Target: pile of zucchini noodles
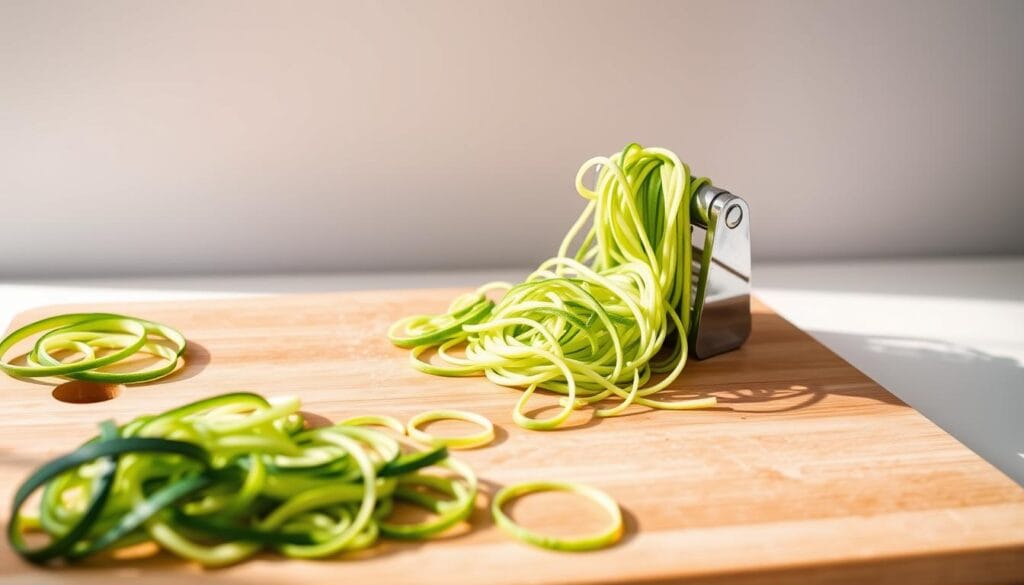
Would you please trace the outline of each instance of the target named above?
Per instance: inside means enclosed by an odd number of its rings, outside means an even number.
[[[254,393],[233,393],[202,400],[153,416],[141,416],[120,427],[109,421],[102,424],[100,434],[76,450],[41,467],[16,491],[7,534],[13,549],[29,561],[42,564],[58,560],[72,561],[104,551],[151,541],[179,555],[211,567],[236,563],[266,548],[290,557],[317,558],[371,546],[380,536],[399,539],[426,539],[468,519],[477,496],[477,479],[469,466],[449,457],[445,446],[422,447],[404,438],[404,424],[388,416],[361,417],[325,427],[307,429],[296,397],[271,402]],[[403,501],[433,512],[429,520],[416,523],[397,522],[390,519],[395,501]],[[28,531],[42,531],[49,535],[49,543],[34,547],[25,541]],[[38,515],[24,511],[31,495],[43,488]],[[371,430],[367,425],[387,426],[393,433]]]
[[[410,348],[412,365],[423,372],[444,376],[484,375],[497,384],[525,389],[512,414],[516,423],[531,430],[553,429],[564,423],[575,409],[596,405],[611,398],[619,403],[595,410],[598,417],[615,416],[634,404],[657,409],[681,410],[714,406],[714,397],[664,401],[652,397],[678,378],[687,360],[687,333],[690,329],[692,260],[690,217],[692,195],[709,179],[692,177],[688,168],[671,150],[630,145],[614,155],[589,159],[576,174],[576,189],[589,203],[564,238],[556,256],[544,262],[522,284],[491,283],[455,299],[445,314],[409,316],[394,323],[387,336],[398,347]],[[530,397],[539,388],[562,394],[560,412],[546,418],[530,417],[525,410]],[[594,189],[584,185],[584,176],[594,167],[599,168]],[[569,250],[590,221],[590,228],[573,254]],[[505,295],[496,302],[487,297],[489,292],[504,289]],[[429,349],[437,352],[433,361],[425,356]],[[654,382],[652,374],[667,374]]]

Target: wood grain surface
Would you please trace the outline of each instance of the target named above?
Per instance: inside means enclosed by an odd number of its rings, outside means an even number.
[[[1024,580],[1024,490],[911,408],[765,306],[756,303],[752,337],[741,350],[688,366],[672,391],[716,395],[720,406],[711,410],[674,412],[633,409],[628,416],[592,420],[585,411],[573,417],[571,430],[530,433],[512,424],[511,411],[519,391],[496,386],[481,378],[440,378],[418,373],[407,366],[408,352],[390,346],[383,334],[392,320],[410,313],[441,311],[457,290],[421,290],[77,307],[122,312],[173,324],[189,337],[188,367],[159,383],[127,388],[111,400],[90,404],[65,403],[52,396],[52,387],[0,376],[0,497],[6,526],[10,494],[32,469],[95,434],[97,422],[112,417],[120,421],[226,391],[251,390],[269,395],[296,394],[304,400],[304,410],[332,419],[370,412],[406,418],[425,409],[445,407],[468,409],[487,415],[499,427],[498,440],[491,447],[458,453],[482,478],[484,491],[470,528],[428,543],[381,542],[371,551],[324,561],[285,560],[270,553],[226,570],[204,570],[166,554],[119,562],[97,559],[76,567],[44,570],[22,563],[5,544],[0,552],[0,583],[130,582],[283,584],[342,583],[614,583],[635,582],[842,583],[1007,582]],[[622,504],[628,529],[620,545],[600,552],[576,554],[547,552],[512,541],[494,527],[485,507],[488,494],[507,483],[537,479],[582,481],[604,489]],[[540,499],[513,512],[535,529],[585,529],[601,519],[576,501]],[[15,325],[72,308],[50,306],[18,317]],[[549,395],[537,398],[537,408],[556,404]],[[981,394],[965,388],[965,400]]]

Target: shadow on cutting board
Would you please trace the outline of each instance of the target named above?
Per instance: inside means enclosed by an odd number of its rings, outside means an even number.
[[[699,381],[687,380],[684,387],[666,389],[661,395],[667,400],[698,396],[715,396],[721,408],[738,412],[769,413],[799,410],[818,403],[831,396],[861,398],[897,405],[917,407],[923,396],[933,402],[937,400],[959,406],[965,402],[965,392],[977,388],[984,388],[984,401],[993,404],[1009,404],[1024,386],[1024,366],[1012,358],[996,356],[970,348],[933,340],[890,336],[858,335],[811,331],[811,335],[850,360],[855,367],[872,366],[863,373],[878,381],[885,391],[862,384],[829,379],[828,373],[822,372],[820,381],[811,381],[803,377],[757,384],[736,383],[734,388],[707,387],[703,392],[698,390]],[[694,375],[725,355],[687,367]]]
[[[971,348],[928,339],[811,331],[793,335],[795,327],[774,313],[755,313],[751,339],[741,349],[702,361],[691,361],[675,383],[655,396],[666,401],[715,396],[719,406],[699,411],[727,411],[752,415],[793,412],[830,400],[837,407],[855,407],[859,400],[915,408],[960,439],[957,427],[985,428],[997,418],[992,412],[972,418],[965,412],[964,403],[1013,406],[1024,385],[1024,366],[1013,359],[991,355]],[[1005,463],[1021,468],[1015,475],[1020,483],[1024,477],[1024,460],[1016,453],[1024,448],[1024,427],[1010,420],[1012,407],[1003,410],[1005,431],[1014,438]],[[965,400],[965,391],[983,388],[982,400]],[[868,372],[853,371],[832,349],[851,361],[854,367],[872,365]],[[595,417],[574,428],[594,426],[604,419]],[[632,409],[620,416],[642,415],[647,409]],[[956,420],[939,420],[942,412],[956,414]],[[922,410],[923,403],[934,406]],[[947,402],[944,408],[933,407]]]
[[[211,361],[211,355],[207,348],[194,340],[188,339],[185,351],[183,355],[184,365],[176,371],[165,377],[146,384],[144,385],[158,385],[166,383],[171,383],[192,378],[201,373]]]

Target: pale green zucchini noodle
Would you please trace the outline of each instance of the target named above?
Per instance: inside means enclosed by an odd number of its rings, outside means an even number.
[[[469,449],[479,447],[487,444],[494,440],[495,436],[494,425],[490,420],[479,414],[461,410],[442,409],[423,412],[412,417],[407,424],[407,434],[417,441],[426,445],[445,446],[451,449]],[[422,424],[441,420],[459,420],[472,423],[478,426],[483,430],[471,435],[448,437],[437,436],[426,432],[419,428]]]
[[[616,501],[604,492],[593,487],[578,483],[553,481],[536,481],[521,483],[505,487],[496,493],[491,504],[492,515],[497,526],[512,537],[532,545],[553,550],[576,552],[594,550],[610,546],[620,539],[624,528],[621,511]],[[530,530],[518,524],[504,512],[503,508],[506,503],[523,495],[547,491],[561,491],[575,493],[591,499],[605,510],[611,519],[606,528],[592,534],[573,537],[560,537],[544,534]]]
[[[708,179],[691,177],[689,168],[670,150],[631,145],[617,154],[587,160],[576,175],[576,189],[589,203],[564,238],[556,256],[545,261],[522,284],[490,283],[455,299],[445,314],[408,316],[394,323],[387,334],[394,345],[410,349],[412,366],[424,372],[444,376],[485,376],[496,384],[525,389],[512,414],[518,425],[533,430],[553,429],[564,423],[576,408],[594,407],[597,417],[617,416],[633,404],[655,409],[682,410],[714,406],[714,396],[665,401],[654,396],[677,380],[686,363],[691,315],[692,258],[690,216],[693,194]],[[529,417],[526,403],[538,388],[563,395],[560,412],[545,418]],[[585,176],[595,167],[599,169],[593,189],[584,184]],[[487,296],[493,291],[506,291],[497,303]],[[582,240],[572,253],[570,249],[581,235]],[[618,403],[601,408],[608,400]]]

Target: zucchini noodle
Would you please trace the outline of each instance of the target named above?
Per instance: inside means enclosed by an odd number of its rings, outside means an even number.
[[[688,167],[671,151],[632,144],[619,153],[586,161],[577,174],[575,186],[588,205],[564,238],[556,256],[544,262],[522,284],[490,283],[456,298],[443,315],[413,315],[395,322],[387,333],[393,345],[410,349],[413,368],[440,376],[483,376],[500,385],[525,389],[513,411],[514,422],[530,430],[548,430],[562,425],[576,409],[592,407],[598,417],[618,416],[633,404],[655,409],[678,410],[710,407],[717,402],[713,397],[666,401],[654,397],[678,378],[686,363],[691,315],[692,258],[690,217],[693,194],[709,179],[692,177]],[[528,401],[538,388],[561,394],[560,411],[540,419],[527,414]],[[584,185],[584,178],[593,167],[599,170],[594,188]],[[491,291],[504,291],[504,296],[496,302],[487,297]],[[432,361],[423,356],[432,349],[437,357]],[[619,401],[614,406],[598,407],[607,400]],[[579,236],[582,242],[570,252]]]
[[[70,379],[107,383],[130,384],[153,381],[173,373],[178,367],[187,343],[181,332],[162,324],[121,315],[104,313],[80,313],[59,315],[34,322],[16,330],[0,341],[0,370],[14,377],[30,378],[58,376]],[[148,354],[160,359],[156,366],[144,370],[125,372],[112,372],[101,369],[119,363],[138,353]],[[17,365],[3,358],[16,344],[37,334],[41,334],[25,357],[25,365]],[[53,356],[60,351],[82,354],[77,360],[65,361]],[[111,350],[101,357],[96,355],[96,350]],[[161,339],[171,342],[173,348],[158,342]]]
[[[492,515],[498,527],[511,536],[529,544],[543,548],[562,551],[585,551],[608,547],[617,542],[623,533],[623,524],[621,511],[615,500],[605,493],[595,488],[581,484],[566,482],[538,481],[517,484],[501,489],[494,497],[491,507]],[[529,530],[514,522],[503,510],[503,506],[509,501],[527,494],[545,491],[562,491],[576,493],[589,498],[602,507],[612,517],[608,527],[594,534],[576,537],[558,537],[546,535]]]
[[[69,454],[50,461],[36,471],[16,490],[7,535],[12,548],[26,560],[40,564],[72,560],[148,541],[209,567],[235,564],[266,548],[293,558],[319,558],[372,546],[379,537],[420,540],[432,537],[469,518],[477,496],[477,479],[469,466],[448,457],[446,446],[424,447],[406,438],[367,428],[370,424],[401,432],[405,426],[391,417],[368,415],[326,427],[307,429],[295,397],[270,402],[257,394],[237,393],[208,398],[153,416],[141,416],[120,427],[109,421],[101,424],[100,434]],[[390,518],[397,500],[432,511],[433,517],[418,523],[399,523]],[[32,530],[48,534],[48,544],[31,547],[24,536]],[[42,488],[38,515],[23,511],[31,495]]]
[[[478,447],[490,443],[495,437],[494,427],[492,422],[484,416],[471,412],[456,410],[434,410],[421,413],[411,418],[407,426],[407,431],[410,437],[422,443],[438,446],[446,446],[453,449],[468,449]],[[459,420],[469,422],[482,427],[482,431],[472,435],[452,437],[438,437],[421,430],[417,427],[425,423],[440,420]]]

